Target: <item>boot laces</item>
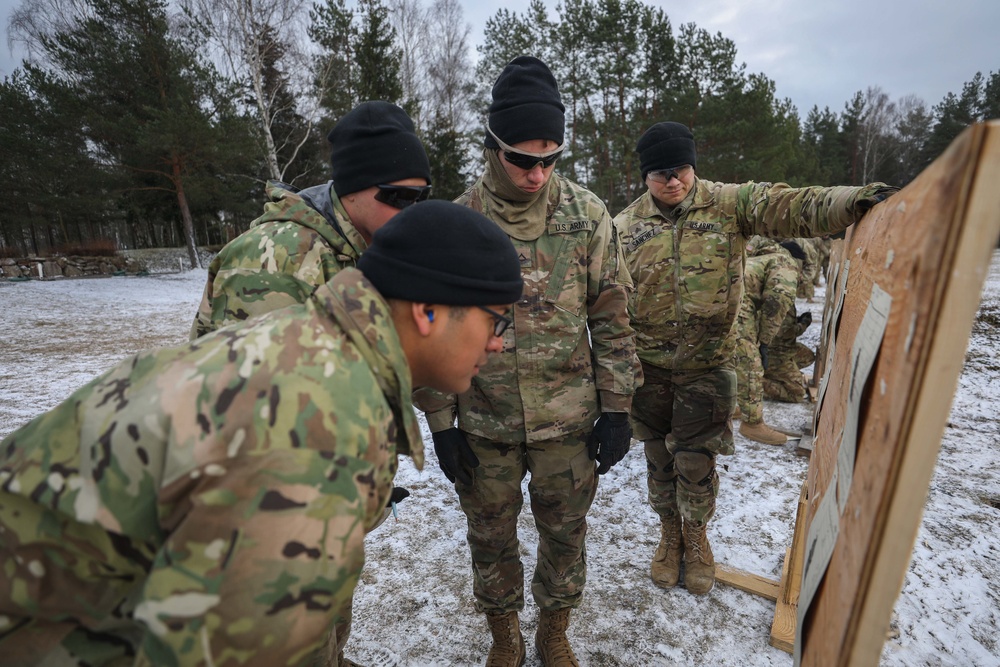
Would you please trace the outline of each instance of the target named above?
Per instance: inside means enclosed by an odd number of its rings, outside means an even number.
[[[673,527],[668,528],[664,523],[661,534],[663,545],[668,551],[675,551],[680,549],[682,544],[681,530],[674,530]]]
[[[547,644],[549,660],[553,662],[557,661],[564,662],[568,664],[578,664],[574,654],[568,643],[568,639],[555,644],[555,646],[550,646]]]
[[[494,643],[493,647],[489,655],[489,659],[486,664],[486,667],[502,667],[511,664],[519,658],[520,654],[513,644],[508,643],[501,645]]]
[[[512,661],[520,657],[520,647],[523,640],[520,637],[519,629],[514,628],[512,620],[498,618],[494,619],[490,618],[490,624],[493,636],[493,643],[487,663],[487,667],[494,665],[509,665]]]
[[[691,559],[707,564],[707,560],[703,546],[707,541],[704,533],[705,527],[698,529],[691,529],[692,536],[697,535],[700,539],[685,540],[685,552],[690,553]]]
[[[545,647],[547,662],[558,664],[579,665],[572,650],[566,632],[570,615],[557,612],[548,620],[547,632],[542,641]]]

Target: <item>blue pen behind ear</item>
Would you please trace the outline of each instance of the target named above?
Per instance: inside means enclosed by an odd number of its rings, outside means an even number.
[[[434,315],[433,311],[429,310],[427,311],[428,321],[432,323],[434,320]]]

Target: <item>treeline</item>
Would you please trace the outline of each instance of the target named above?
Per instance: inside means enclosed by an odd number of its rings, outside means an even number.
[[[504,64],[517,55],[532,54],[547,60],[557,75],[567,109],[568,149],[558,169],[602,196],[614,214],[642,191],[633,143],[649,124],[670,118],[693,127],[699,146],[699,172],[715,180],[764,180],[803,184],[858,184],[878,180],[905,186],[969,124],[1000,116],[1000,73],[980,74],[930,108],[914,96],[893,101],[877,86],[859,92],[838,112],[814,107],[802,118],[791,100],[775,98],[775,84],[763,73],[748,73],[731,40],[689,24],[673,27],[665,11],[634,0],[562,0],[553,19],[541,0],[535,0],[523,15],[503,8],[487,21],[474,67],[468,27],[457,0],[359,0],[349,8],[344,0],[107,0],[22,0],[7,30],[29,53],[22,66],[0,84],[0,203],[0,254],[38,254],[110,243],[126,248],[186,246],[196,265],[195,246],[222,244],[240,232],[260,213],[264,181],[274,178],[303,187],[328,179],[326,133],[345,112],[362,100],[383,99],[399,103],[412,115],[430,155],[435,197],[451,199],[462,192],[480,170],[483,127],[490,86]]]

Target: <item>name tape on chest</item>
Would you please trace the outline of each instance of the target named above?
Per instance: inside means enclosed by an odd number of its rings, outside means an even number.
[[[685,224],[685,228],[690,230],[714,232],[721,233],[722,231],[722,225],[716,222],[702,221],[692,221]]]
[[[593,230],[597,225],[597,220],[564,220],[562,221],[550,221],[547,226],[547,229],[550,234],[562,234]]]
[[[628,230],[628,235],[624,240],[626,250],[630,253],[634,251],[645,243],[659,234],[662,228],[659,224],[648,228],[641,224],[637,224]]]

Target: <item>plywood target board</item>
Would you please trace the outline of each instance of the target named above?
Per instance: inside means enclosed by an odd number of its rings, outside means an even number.
[[[877,665],[910,558],[985,277],[1000,233],[1000,120],[968,127],[943,154],[903,190],[878,206],[847,232],[836,266],[831,260],[824,356],[818,392],[814,447],[808,472],[804,559],[797,613],[795,655],[796,665]]]

